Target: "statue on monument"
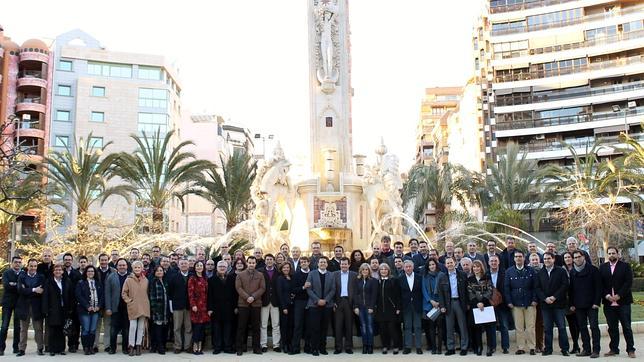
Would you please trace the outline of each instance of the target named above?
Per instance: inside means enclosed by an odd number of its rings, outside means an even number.
[[[285,157],[280,144],[278,143],[274,150],[272,158],[267,162],[259,167],[256,178],[251,186],[251,197],[256,206],[253,214],[254,228],[256,236],[255,245],[259,247],[272,249],[277,248],[284,241],[280,233],[281,226],[286,220],[290,226],[291,220],[287,220],[286,214],[283,209],[293,210],[295,195],[294,185],[290,179],[288,174],[290,167],[290,163]],[[280,205],[284,207],[279,208]]]
[[[403,234],[401,213],[403,213],[402,202],[400,194],[402,183],[398,170],[399,161],[396,155],[386,154],[386,147],[382,144],[377,148],[378,161],[375,165],[366,167],[366,172],[363,181],[363,193],[368,205],[370,222],[373,228],[374,235],[380,235],[387,231],[394,235],[400,236]],[[389,230],[383,230],[386,226]]]
[[[324,93],[333,93],[339,74],[336,64],[337,60],[337,47],[334,45],[337,40],[337,18],[338,6],[334,4],[330,1],[326,1],[317,6],[316,13],[316,17],[317,31],[319,39],[317,77],[322,86]]]

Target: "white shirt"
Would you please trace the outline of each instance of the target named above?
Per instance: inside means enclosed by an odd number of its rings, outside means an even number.
[[[342,272],[340,273],[341,281],[341,297],[348,297],[348,289],[349,277],[349,273],[348,271],[346,272]]]
[[[413,290],[414,280],[414,274],[413,271],[410,275],[405,274],[410,291],[411,290]]]
[[[496,289],[497,286],[498,272],[499,271],[495,272],[490,272],[491,277],[493,284],[493,285]]]

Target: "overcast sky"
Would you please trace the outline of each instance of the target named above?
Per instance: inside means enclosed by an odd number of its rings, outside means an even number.
[[[177,63],[183,87],[185,108],[195,113],[215,113],[251,129],[274,133],[281,141],[287,155],[295,158],[309,151],[307,22],[305,0],[215,0],[211,1],[129,0],[91,1],[69,0],[31,0],[28,5],[19,1],[6,1],[2,6],[3,16],[0,20],[6,34],[19,44],[29,38],[53,39],[57,35],[75,28],[80,28],[96,38],[109,50],[160,54]],[[413,163],[415,132],[424,87],[463,85],[473,73],[471,37],[472,27],[480,9],[480,0],[437,1],[433,0],[350,0],[352,59],[354,153],[372,154],[382,135],[391,152],[398,154],[404,168]]]

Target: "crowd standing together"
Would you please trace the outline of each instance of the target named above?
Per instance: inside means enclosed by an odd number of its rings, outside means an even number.
[[[303,257],[300,248],[283,245],[273,254],[255,248],[252,256],[245,257],[241,250],[229,255],[229,245],[222,245],[216,258],[207,260],[204,248],[197,248],[194,256],[187,256],[179,249],[165,256],[158,246],[143,254],[134,247],[126,260],[116,251],[98,256],[98,266],[91,265],[87,257],[79,256],[74,269],[74,256],[66,253],[58,264],[49,249],[44,251],[41,262],[30,258],[23,269],[23,260],[16,255],[3,275],[2,324],[0,331],[0,356],[4,354],[11,319],[14,315],[13,354],[25,356],[28,327],[33,326],[38,355],[75,353],[81,346],[85,355],[97,354],[101,329],[104,352],[117,353],[117,336],[122,335],[121,352],[136,357],[146,350],[164,355],[170,342],[174,353],[203,354],[204,343],[209,335],[212,353],[246,353],[249,334],[253,354],[268,352],[270,333],[272,351],[293,354],[305,353],[326,356],[328,335],[334,336],[334,354],[352,354],[354,330],[362,337],[362,354],[373,354],[375,334],[380,336],[381,353],[423,354],[423,343],[432,354],[468,354],[493,356],[497,350],[497,329],[501,335],[500,352],[510,353],[509,329],[516,332],[515,354],[553,355],[553,329],[557,327],[559,352],[564,356],[571,354],[596,358],[600,355],[599,311],[602,305],[610,338],[608,357],[620,354],[620,323],[628,357],[635,358],[631,316],[633,274],[629,264],[621,261],[616,247],[608,247],[606,262],[597,267],[571,236],[566,242],[566,251],[560,254],[551,242],[542,254],[532,242],[525,251],[517,249],[513,238],[508,238],[501,253],[495,241],[487,241],[485,253],[479,253],[476,242],[467,242],[466,251],[448,241],[442,254],[423,241],[409,240],[407,254],[404,245],[385,236],[367,259],[362,250],[353,250],[347,258],[343,246],[335,246],[332,258],[323,255],[319,242],[311,243],[312,255]],[[477,323],[473,312],[493,308],[495,322]]]

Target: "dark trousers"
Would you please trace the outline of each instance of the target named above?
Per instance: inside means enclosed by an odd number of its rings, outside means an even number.
[[[566,315],[566,320],[570,331],[570,335],[573,343],[571,351],[578,351],[579,349],[579,330],[575,312],[567,314]]]
[[[161,351],[165,351],[167,341],[168,331],[168,324],[157,324],[150,320],[149,319],[149,324],[151,332],[151,346],[153,350]]]
[[[536,309],[535,332],[535,342],[537,350],[543,350],[544,340],[544,321],[541,306],[537,304]]]
[[[382,321],[378,322],[382,344],[382,348],[393,348],[397,349],[400,348],[402,342],[401,341],[400,322],[396,321]]]
[[[565,317],[565,309],[559,308],[542,308],[542,312],[545,336],[544,351],[549,352],[553,352],[553,328],[555,324],[558,330],[558,336],[559,346],[562,352],[569,352],[569,344],[566,330]]]
[[[192,323],[192,343],[195,343],[204,342],[205,338],[205,330],[208,323]]]
[[[475,353],[479,353],[483,351],[482,335],[485,331],[486,337],[487,350],[492,350],[493,342],[492,338],[493,334],[496,334],[496,323],[486,323],[482,324],[473,324],[473,338],[471,338],[472,343],[472,347]]]
[[[598,325],[598,309],[586,308],[582,308],[575,311],[582,341],[583,352],[587,352],[600,353],[600,331]],[[588,325],[590,325],[590,334],[589,336]],[[591,344],[591,334],[592,336],[592,347]]]
[[[419,312],[413,309],[414,308],[410,306],[402,310],[403,312],[404,343],[404,348],[412,348],[412,337],[416,348],[422,348],[422,339],[421,318],[422,312]]]
[[[250,321],[252,341],[252,347],[254,352],[261,352],[260,341],[260,329],[261,307],[240,307],[238,310],[238,321],[236,341],[236,347],[238,352],[244,352],[247,348],[247,327]]]
[[[110,348],[112,351],[116,351],[116,347],[117,337],[120,332],[122,339],[122,350],[127,352],[128,348],[129,320],[126,309],[119,308],[119,311],[112,314],[111,319]]]
[[[232,335],[233,325],[232,321],[228,320],[212,320],[211,325],[213,350],[217,352],[225,351],[227,352],[231,352],[235,349],[233,349]]]
[[[422,322],[423,327],[426,337],[428,350],[436,351],[437,352],[442,350],[443,336],[442,325],[444,324],[443,319],[442,313],[436,320],[427,319],[423,319]]]
[[[351,349],[353,348],[352,337],[353,325],[354,321],[352,309],[350,304],[348,298],[340,298],[337,305],[334,315],[335,325],[335,350]]]
[[[293,317],[293,307],[291,304],[287,309],[287,314],[285,314],[281,308],[279,312],[280,314],[280,323],[281,347],[287,351],[291,351],[291,344],[293,336],[293,328],[294,324]]]
[[[619,345],[620,341],[619,324],[621,324],[626,344],[626,352],[635,352],[633,334],[631,326],[631,304],[613,307],[604,305],[604,312],[608,326],[608,331],[610,338],[609,346],[611,351],[619,354]]]
[[[505,350],[509,349],[509,331],[510,321],[512,318],[510,311],[507,307],[503,306],[496,306],[495,309],[495,313],[497,317],[498,327],[501,337],[501,347]],[[497,339],[496,334],[494,332],[492,342],[492,349],[496,349],[497,345]]]
[[[72,323],[71,328],[71,332],[67,338],[67,344],[69,349],[78,349],[80,336],[80,322],[79,317],[77,313],[72,313],[71,316]]]
[[[313,307],[308,308],[311,333],[311,343],[313,351],[319,351],[326,350],[326,343],[328,327],[333,317],[333,313],[332,308],[322,307]]]
[[[304,337],[305,343],[305,350],[309,350],[311,346],[310,328],[307,328],[310,324],[308,320],[308,313],[306,313],[306,308],[307,300],[294,300],[293,313],[293,321],[294,325],[293,330],[293,336],[292,340],[291,345],[294,351],[299,351],[302,337]]]
[[[60,353],[65,351],[65,337],[63,331],[63,325],[54,326],[48,325],[47,327],[48,331],[48,335],[47,339],[48,339],[47,345],[50,353]]]
[[[0,328],[0,351],[4,351],[6,347],[6,341],[7,337],[12,314],[14,314],[15,308],[9,306],[3,305],[2,312],[2,324]],[[12,346],[13,348],[13,353],[17,353],[19,350],[18,343],[19,345],[20,327],[20,321],[18,318],[14,318],[14,322],[13,323],[14,327],[13,342]]]

